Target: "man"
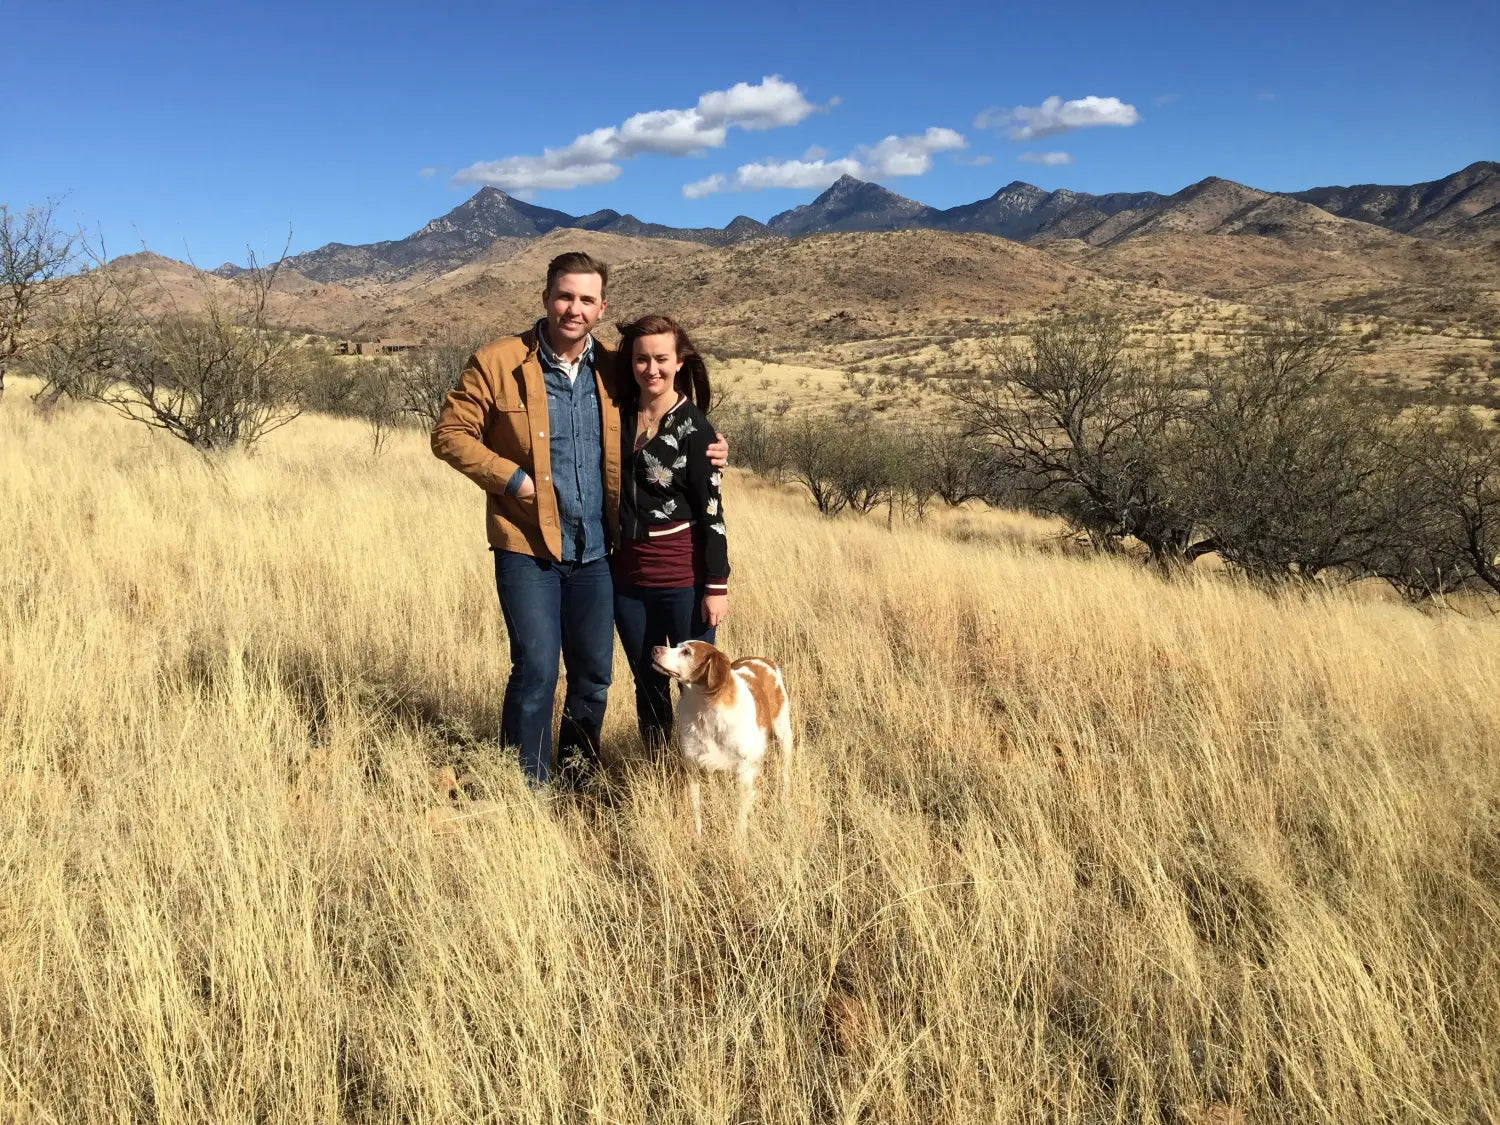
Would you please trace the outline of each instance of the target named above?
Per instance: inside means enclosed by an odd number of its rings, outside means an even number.
[[[567,680],[558,748],[558,767],[572,777],[596,765],[611,675],[613,646],[613,590],[607,553],[617,539],[621,462],[619,394],[611,353],[591,333],[606,308],[608,267],[584,252],[561,254],[549,263],[543,298],[544,316],[527,332],[493,341],[474,353],[448,397],[432,435],[432,451],[485,490],[487,535],[494,557],[497,587],[512,660],[502,708],[502,742],[518,749],[522,771],[533,786],[545,785],[551,776],[551,717],[561,654]],[[709,455],[720,466],[728,457],[722,437]]]

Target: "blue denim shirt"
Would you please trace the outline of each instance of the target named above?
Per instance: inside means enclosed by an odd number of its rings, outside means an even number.
[[[562,540],[562,561],[588,563],[604,557],[606,552],[601,424],[601,408],[593,367],[595,353],[592,338],[581,357],[576,377],[570,381],[562,363],[546,342],[544,320],[537,325],[539,344],[538,355],[543,371],[547,397],[549,445],[552,483],[556,493]]]

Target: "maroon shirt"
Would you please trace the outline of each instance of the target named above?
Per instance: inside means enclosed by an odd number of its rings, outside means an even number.
[[[696,586],[701,572],[701,552],[696,550],[692,525],[683,523],[675,533],[638,540],[623,540],[613,557],[614,580],[622,584],[650,588],[675,588]]]

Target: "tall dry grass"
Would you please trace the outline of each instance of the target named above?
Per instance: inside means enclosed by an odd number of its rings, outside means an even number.
[[[646,762],[624,768],[620,803],[537,802],[493,748],[506,660],[476,491],[409,436],[373,462],[357,425],[303,419],[256,457],[209,463],[170,441],[83,408],[42,420],[16,392],[0,403],[0,865],[0,1118],[17,1121],[1057,1122],[1488,1121],[1500,1116],[1500,654],[1495,625],[1326,594],[1270,596],[1217,577],[1163,583],[1131,565],[1069,560],[1011,544],[1003,520],[969,516],[960,541],[936,528],[821,521],[799,498],[736,479],[727,496],[736,576],[725,648],[780,659],[794,693],[801,748],[790,805],[767,793],[741,850],[720,792],[705,840],[694,841],[673,772]],[[446,835],[429,829],[430,770],[450,763],[474,774],[479,804]],[[634,740],[627,674],[619,662],[607,738],[627,752]]]

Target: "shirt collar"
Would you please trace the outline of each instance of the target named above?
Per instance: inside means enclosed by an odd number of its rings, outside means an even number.
[[[540,356],[547,365],[563,369],[575,368],[586,361],[592,365],[595,341],[591,333],[587,338],[586,346],[577,359],[570,363],[560,358],[549,344],[546,333],[547,321],[545,317],[538,320],[535,328]]]

